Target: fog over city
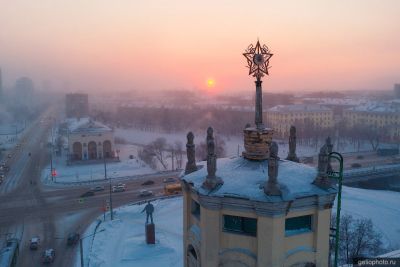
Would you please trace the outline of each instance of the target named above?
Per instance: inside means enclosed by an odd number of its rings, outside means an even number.
[[[244,266],[303,267],[349,267],[362,260],[390,259],[400,267],[400,45],[399,0],[305,1],[257,1],[251,2],[213,1],[191,2],[175,1],[31,1],[0,1],[0,267],[32,266],[91,267],[139,266],[220,267]]]

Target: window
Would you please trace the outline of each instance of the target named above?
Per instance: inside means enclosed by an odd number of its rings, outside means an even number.
[[[305,216],[295,217],[291,218],[287,218],[285,221],[285,235],[287,236],[310,232],[312,231],[312,217],[311,215],[307,215]]]
[[[224,220],[223,225],[223,230],[226,231],[240,233],[247,234],[252,236],[256,236],[257,234],[257,219],[253,218],[241,217],[237,216],[225,215],[223,217]]]
[[[198,219],[200,219],[200,207],[199,203],[198,203],[192,199],[191,204],[191,211],[192,215],[193,215]]]

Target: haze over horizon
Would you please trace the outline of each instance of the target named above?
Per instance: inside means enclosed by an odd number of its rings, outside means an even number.
[[[130,89],[147,90],[184,88],[226,93],[253,89],[253,78],[247,75],[246,62],[242,54],[250,43],[254,44],[258,38],[269,47],[274,54],[270,62],[270,76],[264,79],[263,87],[269,92],[279,92],[301,90],[322,90],[391,89],[394,83],[399,82],[400,56],[400,26],[398,13],[400,2],[395,0],[376,1],[372,0],[336,1],[255,1],[250,5],[243,2],[220,1],[216,2],[207,0],[199,3],[172,0],[139,2],[124,0],[111,2],[103,1],[40,1],[40,5],[35,1],[22,0],[18,1],[0,1],[0,67],[3,73],[3,85],[10,88],[19,76],[30,76],[38,87],[42,87],[42,81],[48,81],[50,88],[73,91],[118,90],[125,91]]]

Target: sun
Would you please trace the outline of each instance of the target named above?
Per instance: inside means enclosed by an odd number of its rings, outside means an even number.
[[[208,78],[206,84],[207,82],[207,87],[209,88],[213,88],[215,85],[215,80],[210,78]]]

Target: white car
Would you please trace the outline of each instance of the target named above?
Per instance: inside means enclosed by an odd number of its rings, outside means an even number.
[[[113,192],[124,192],[125,191],[125,187],[118,186],[113,186],[112,191]]]
[[[147,190],[143,189],[145,190],[140,190],[139,196],[141,197],[152,196],[153,194],[153,192],[149,190]]]

